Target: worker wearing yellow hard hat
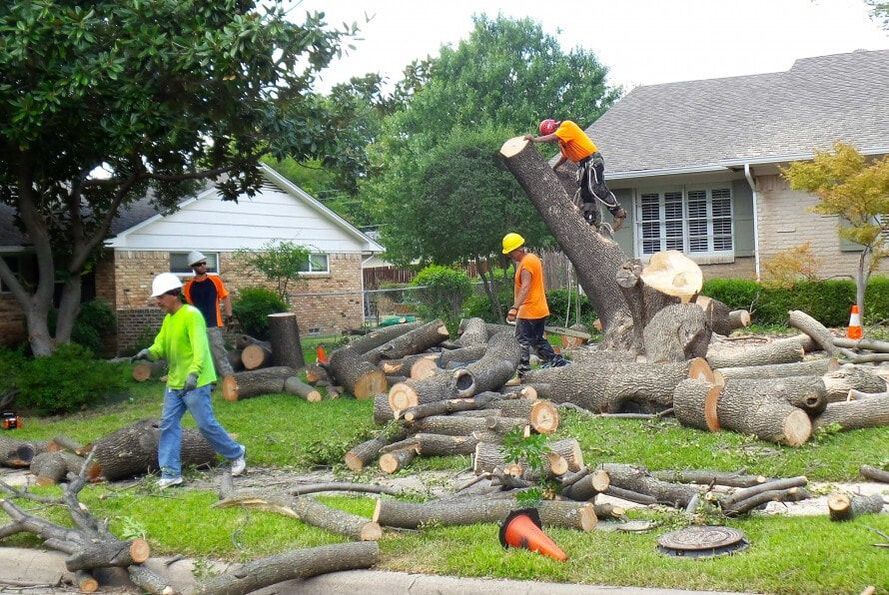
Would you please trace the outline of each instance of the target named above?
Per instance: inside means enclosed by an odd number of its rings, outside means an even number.
[[[530,353],[532,348],[544,362],[545,366],[559,367],[569,363],[557,354],[544,336],[545,325],[549,312],[544,286],[542,263],[539,257],[527,251],[524,238],[516,232],[505,234],[502,240],[502,253],[509,256],[516,264],[516,271],[514,285],[514,302],[507,315],[507,322],[516,324],[516,338],[521,347],[521,356],[518,368],[519,376],[523,376],[530,368]]]

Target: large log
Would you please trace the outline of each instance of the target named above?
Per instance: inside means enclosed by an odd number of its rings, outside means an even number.
[[[65,560],[66,568],[72,572],[102,567],[127,567],[133,564],[140,564],[148,559],[150,555],[150,547],[147,541],[141,538],[126,542],[114,540],[105,540],[97,542],[84,542],[78,551],[70,556]]]
[[[726,378],[780,378],[794,376],[819,376],[841,369],[839,364],[835,358],[819,358],[795,363],[719,368],[720,374]]]
[[[400,412],[400,417],[407,422],[412,422],[430,416],[445,415],[461,411],[477,410],[484,409],[493,401],[502,399],[504,397],[498,393],[487,391],[470,398],[451,399],[423,404],[408,408]]]
[[[855,401],[831,403],[824,410],[814,421],[815,428],[822,428],[837,424],[843,430],[849,430],[889,425],[889,396],[867,398]]]
[[[458,500],[444,501],[434,501],[421,504],[379,499],[372,519],[383,526],[414,529],[424,525],[441,525],[445,526],[500,522],[513,510],[522,507],[513,499],[462,498]],[[597,520],[594,507],[590,504],[565,501],[543,501],[537,506],[542,524],[546,527],[569,528],[584,531],[590,531],[595,527]]]
[[[416,443],[419,454],[423,456],[439,456],[462,455],[469,455],[473,454],[478,443],[478,438],[473,434],[465,436],[452,436],[436,434],[423,433],[419,433],[413,436]]]
[[[836,521],[841,521],[850,520],[862,514],[876,514],[882,511],[884,504],[882,495],[878,494],[874,494],[867,496],[851,496],[846,494],[836,493],[828,496],[828,509],[831,520]]]
[[[142,420],[100,439],[95,443],[93,463],[89,467],[87,475],[90,479],[104,478],[109,481],[127,478],[158,470],[157,450],[160,431],[158,420]],[[181,452],[181,461],[183,466],[212,466],[216,461],[216,454],[212,447],[199,431],[185,427],[182,431]]]
[[[482,318],[474,317],[475,318],[464,319],[460,321],[459,330],[460,336],[457,342],[461,347],[480,346],[485,345],[489,338],[489,327]]]
[[[273,356],[271,362],[273,366],[285,366],[297,369],[305,367],[304,355],[302,350],[298,325],[296,315],[290,311],[286,313],[277,313],[268,315],[270,342]]]
[[[760,381],[755,379],[731,379],[726,381],[718,397],[716,410],[718,423],[720,427],[741,433],[754,435],[763,440],[795,446],[803,444],[811,435],[812,423],[805,412],[789,403],[784,389],[792,390],[792,386],[787,384],[780,387],[770,380]]]
[[[388,394],[383,393],[378,395],[374,396],[373,419],[376,424],[381,425],[395,419],[395,414],[388,402]]]
[[[284,392],[285,383],[288,378],[296,376],[296,370],[286,366],[275,366],[256,370],[235,373],[224,378],[222,382],[222,395],[225,400],[235,401],[262,395],[280,393]]]
[[[312,498],[301,497],[294,500],[292,507],[301,520],[308,524],[361,541],[377,541],[382,537],[382,531],[378,524],[363,517],[348,513],[325,505]]]
[[[133,366],[132,375],[133,379],[138,382],[143,382],[151,379],[158,380],[167,373],[167,364],[166,360],[158,360],[154,361],[140,361]]]
[[[397,412],[422,404],[445,400],[457,397],[457,375],[464,376],[465,368],[454,372],[442,371],[432,376],[421,379],[409,379],[404,382],[395,383],[390,389],[388,396],[390,407]]]
[[[380,456],[379,465],[380,469],[388,474],[392,474],[408,466],[418,454],[418,447],[416,444],[388,452]]]
[[[837,357],[840,352],[833,342],[833,337],[829,330],[823,325],[812,317],[804,312],[797,310],[788,311],[790,325],[796,328],[812,338],[819,347],[832,357]]]
[[[630,349],[633,344],[632,316],[615,279],[618,270],[628,258],[616,242],[605,234],[601,234],[584,220],[579,210],[572,202],[552,168],[530,142],[518,137],[506,141],[499,151],[506,165],[517,179],[575,269],[580,284],[602,322],[605,334],[603,342],[608,347]]]
[[[388,384],[385,374],[373,364],[364,358],[364,354],[371,350],[384,344],[391,340],[420,326],[419,322],[406,324],[389,326],[354,340],[348,345],[335,350],[330,355],[328,369],[333,376],[336,382],[358,399],[366,399],[386,391]]]
[[[384,437],[378,436],[355,446],[346,453],[344,458],[346,466],[351,470],[357,473],[361,471],[365,465],[375,458],[379,453],[380,449],[386,445],[389,441]]]
[[[477,361],[483,357],[487,350],[487,346],[484,342],[483,344],[476,344],[452,350],[443,351],[438,358],[438,366],[445,369],[462,366],[468,363]]]
[[[488,340],[486,353],[480,360],[468,366],[463,370],[458,370],[455,385],[458,397],[469,397],[481,392],[495,390],[503,386],[515,373],[521,357],[521,347],[513,334],[507,333],[497,333]]]
[[[694,301],[703,309],[709,312],[710,325],[713,332],[725,336],[729,335],[735,330],[748,327],[751,322],[751,318],[750,313],[746,310],[731,310],[727,305],[720,301],[706,296],[698,296]]]
[[[577,501],[588,501],[593,499],[597,494],[605,492],[609,487],[611,483],[610,477],[606,470],[596,469],[569,486],[563,489],[561,493],[562,496]]]
[[[321,393],[312,386],[302,382],[297,376],[292,376],[285,379],[283,388],[283,392],[295,395],[300,397],[311,403],[322,401]]]
[[[33,442],[18,440],[0,435],[0,466],[15,468],[24,468],[29,467],[34,457],[47,449],[46,443]]]
[[[505,433],[516,427],[525,427],[529,421],[525,418],[506,418],[494,415],[488,417],[484,418],[449,416],[432,416],[421,419],[408,425],[408,429],[419,432],[457,436],[465,436],[474,432],[487,430],[497,433]]]
[[[270,347],[259,343],[255,343],[245,347],[241,352],[240,358],[243,370],[253,370],[269,366],[274,358]]]
[[[889,483],[889,470],[885,470],[877,467],[866,465],[862,465],[860,468],[861,475],[873,481],[885,483]]]
[[[676,418],[682,425],[715,432],[720,429],[716,407],[721,391],[721,387],[705,380],[695,379],[686,379],[679,383],[674,390],[673,399],[674,414]]]
[[[368,568],[379,562],[379,547],[376,541],[365,541],[324,546],[307,549],[296,550],[251,561],[237,569],[208,579],[200,584],[193,593],[211,595],[241,595],[255,591],[267,586],[295,579],[303,579],[322,574],[347,570]]]
[[[43,486],[56,484],[64,481],[68,473],[79,474],[84,463],[84,458],[70,452],[60,451],[41,453],[35,456],[31,463],[30,468],[31,473],[35,475],[37,484]]]
[[[727,353],[713,354],[708,354],[707,359],[712,368],[729,368],[753,366],[769,366],[775,364],[781,364],[801,362],[805,354],[804,347],[797,341],[786,341],[782,340],[768,343],[742,351],[732,351]]]
[[[851,389],[867,393],[880,393],[887,390],[887,385],[884,379],[858,366],[845,366],[840,369],[828,372],[822,378],[826,387],[828,402],[838,402],[847,400]]]
[[[367,352],[364,357],[373,364],[378,364],[382,359],[392,360],[399,359],[409,355],[418,354],[448,339],[449,332],[445,324],[441,320],[436,319],[397,337]]]
[[[435,363],[438,358],[438,354],[432,353],[420,353],[406,356],[402,358],[393,360],[382,360],[379,365],[387,376],[393,376],[397,375],[410,377],[414,377],[414,367],[417,366],[423,367],[430,364],[432,368],[436,367]]]
[[[616,281],[628,305],[633,321],[634,341],[633,352],[640,354],[644,353],[643,329],[651,320],[652,316],[666,306],[680,302],[680,298],[673,296],[669,296],[646,285],[642,280],[643,264],[639,259],[632,259],[622,264],[616,275]]]
[[[628,465],[616,464],[605,464],[604,469],[609,475],[611,486],[617,487],[653,497],[660,503],[684,509],[688,504],[692,497],[700,493],[699,489],[691,485],[671,483],[659,480],[652,476],[644,469]]]
[[[695,304],[672,304],[658,311],[644,328],[642,333],[644,349],[648,361],[653,363],[676,362],[706,356],[712,333],[709,321],[709,312],[705,311]]]

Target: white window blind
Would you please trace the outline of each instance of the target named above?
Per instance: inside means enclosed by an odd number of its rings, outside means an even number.
[[[658,192],[642,192],[637,202],[638,250],[642,256],[664,250],[677,250],[690,254],[719,254],[731,253],[734,247],[732,232],[732,200],[730,187],[680,190]]]

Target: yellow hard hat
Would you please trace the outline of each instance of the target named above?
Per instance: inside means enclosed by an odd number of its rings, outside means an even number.
[[[502,244],[502,253],[506,255],[515,250],[523,246],[526,240],[520,235],[516,233],[508,233],[503,237]]]

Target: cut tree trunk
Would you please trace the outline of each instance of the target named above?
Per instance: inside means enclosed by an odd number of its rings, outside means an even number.
[[[212,577],[199,584],[193,592],[194,594],[233,595],[241,595],[255,591],[267,586],[295,579],[303,579],[322,574],[340,571],[369,568],[379,561],[379,546],[375,541],[338,544],[306,549],[296,550],[251,561],[236,570]]]
[[[292,376],[285,379],[284,383],[283,392],[299,396],[308,402],[312,403],[322,401],[322,394],[312,386],[302,382],[297,376]]]
[[[383,393],[375,396],[374,399],[373,416],[375,424],[382,425],[395,419],[394,411],[390,407],[388,399],[388,394]]]
[[[346,453],[344,458],[346,466],[351,470],[357,473],[363,470],[364,466],[377,457],[381,448],[385,446],[388,442],[386,438],[381,436],[370,439],[355,446]]]
[[[804,348],[798,341],[774,341],[769,343],[751,348],[743,351],[736,351],[725,353],[708,355],[707,360],[712,368],[730,368],[754,366],[770,366],[776,364],[783,364],[801,362],[805,354]]]
[[[721,502],[723,509],[730,508],[742,501],[747,500],[758,494],[770,491],[780,491],[798,487],[803,487],[807,485],[808,481],[805,476],[799,476],[795,477],[779,479],[760,483],[746,488],[737,490],[728,497],[723,499]]]
[[[601,469],[597,469],[590,472],[590,473],[566,488],[562,489],[561,495],[576,501],[588,501],[593,499],[597,494],[605,492],[611,484],[610,477],[607,472]]]
[[[35,456],[30,465],[30,472],[36,476],[36,484],[42,486],[53,485],[64,481],[68,473],[79,474],[84,463],[84,458],[70,452],[61,451],[41,453]]]
[[[454,364],[465,364],[477,361],[483,357],[487,350],[487,346],[485,342],[482,344],[476,344],[461,348],[442,352],[438,359],[438,366],[446,370]]]
[[[884,397],[876,397],[846,402],[841,402],[828,404],[823,413],[813,420],[816,428],[823,428],[837,423],[842,430],[848,430],[889,425],[889,396]]]
[[[487,405],[496,400],[500,400],[504,397],[498,393],[492,392],[484,392],[469,398],[451,399],[423,404],[408,408],[400,412],[400,417],[409,423],[430,416],[445,415],[461,411],[476,410],[484,409]]]
[[[880,393],[887,390],[887,385],[884,379],[858,366],[844,366],[843,368],[827,373],[822,377],[827,390],[827,401],[831,403],[847,400],[851,389],[867,393]]]
[[[767,482],[767,478],[763,476],[752,476],[737,472],[727,472],[703,470],[664,470],[652,472],[652,476],[663,481],[678,483],[690,483],[702,485],[717,485],[742,488],[756,486]]]
[[[0,435],[0,466],[15,468],[24,468],[29,467],[34,457],[38,454],[47,450],[46,443],[41,443],[22,441]]]
[[[835,358],[820,358],[796,363],[719,368],[719,372],[725,378],[779,378],[795,376],[820,376],[841,369],[839,364]]]
[[[674,415],[682,425],[712,432],[719,431],[720,427],[716,409],[721,390],[721,386],[713,384],[705,380],[693,379],[686,379],[678,384],[674,391],[673,399]]]
[[[648,361],[654,363],[677,362],[706,356],[712,333],[707,312],[694,304],[672,304],[658,311],[644,328],[642,333],[644,350]]]
[[[643,334],[643,330],[650,321],[653,315],[665,307],[680,302],[679,297],[669,296],[645,284],[641,278],[644,264],[638,259],[632,259],[622,264],[616,275],[616,281],[627,303],[633,320],[634,342],[632,352],[639,354],[645,354]]]
[[[884,504],[882,495],[878,494],[874,494],[867,496],[852,496],[845,494],[836,493],[828,496],[828,509],[831,520],[836,521],[843,521],[850,520],[862,514],[877,514],[882,511]]]
[[[443,371],[424,379],[409,379],[404,382],[394,384],[389,391],[388,397],[391,409],[397,412],[422,404],[451,399],[457,397],[456,380],[455,376],[466,369],[453,372]]]
[[[87,476],[92,479],[103,477],[109,481],[124,479],[158,470],[157,450],[160,431],[158,420],[142,420],[102,438],[95,442],[93,463],[89,468]],[[216,461],[216,454],[212,447],[198,430],[184,428],[182,432],[181,451],[181,460],[183,467],[190,465],[201,466],[212,466]]]
[[[500,522],[513,510],[523,507],[513,499],[462,498],[458,500],[429,502],[422,504],[403,502],[392,500],[378,500],[373,519],[382,526],[415,529],[423,525],[434,525],[450,526]],[[594,507],[590,504],[565,501],[542,501],[537,507],[543,527],[569,528],[584,531],[590,531],[595,527],[597,520]]]
[[[633,344],[632,318],[627,304],[615,280],[619,267],[629,259],[619,245],[606,235],[601,234],[586,222],[548,163],[529,141],[516,137],[505,142],[500,151],[507,167],[517,179],[575,269],[580,284],[602,322],[605,334],[603,344],[607,347],[629,350]]]
[[[474,435],[462,436],[452,436],[436,434],[418,433],[412,437],[416,442],[419,454],[423,456],[439,456],[462,455],[470,455],[474,453],[478,440]]]
[[[486,344],[489,338],[489,331],[488,326],[483,319],[476,317],[461,320],[459,327],[460,337],[457,341],[461,347],[482,346]]]
[[[229,365],[232,369],[233,372],[244,371],[244,366],[241,358],[242,352],[240,351],[228,351],[226,354],[228,361]]]
[[[244,348],[241,353],[241,359],[242,367],[247,370],[253,370],[269,366],[271,365],[272,357],[272,352],[270,348],[259,343],[255,343]]]
[[[342,535],[361,541],[377,541],[382,537],[382,531],[378,524],[363,517],[348,513],[325,505],[312,498],[304,497],[295,498],[292,507],[301,520],[310,525],[322,528],[331,532]]]
[[[617,487],[653,497],[660,503],[680,508],[685,508],[691,499],[701,491],[697,487],[685,484],[679,484],[661,481],[650,475],[646,470],[628,465],[606,464],[603,469],[609,474],[611,486]]]
[[[875,467],[866,465],[862,465],[860,468],[861,475],[874,481],[885,483],[889,483],[889,471]]]
[[[273,356],[272,361],[272,366],[285,366],[297,369],[305,367],[304,357],[301,345],[300,336],[296,315],[289,313],[277,313],[268,315],[270,342]]]
[[[413,369],[416,364],[422,367],[426,365],[431,365],[432,369],[436,367],[435,363],[438,358],[438,354],[430,353],[418,353],[394,360],[384,360],[380,362],[379,366],[387,376],[400,375],[400,376],[413,377]]]
[[[743,500],[738,501],[729,506],[725,506],[721,509],[725,515],[729,517],[735,517],[746,513],[768,502],[777,501],[783,502],[804,500],[813,497],[808,491],[800,487],[793,487],[786,489],[778,489],[759,492],[755,495]]]
[[[97,543],[84,542],[79,550],[65,560],[66,568],[72,572],[102,567],[127,567],[134,564],[140,564],[146,561],[150,555],[150,548],[148,542],[142,538],[127,542],[121,542],[114,540],[101,541]]]
[[[388,452],[380,457],[379,466],[381,470],[388,474],[392,474],[408,466],[418,454],[418,447],[415,445]]]
[[[397,337],[380,346],[368,351],[364,357],[373,364],[378,364],[382,359],[395,360],[410,355],[421,353],[441,343],[449,338],[449,332],[445,324],[441,320],[436,319]]]
[[[796,328],[812,338],[819,347],[832,357],[837,357],[839,354],[839,349],[833,342],[834,337],[826,327],[809,315],[804,312],[797,310],[788,311],[790,325]]]
[[[469,397],[479,393],[498,389],[507,381],[514,376],[521,357],[521,348],[514,335],[507,333],[498,333],[489,339],[485,355],[481,359],[462,370],[458,370],[455,386],[459,397]]]
[[[363,357],[365,353],[420,326],[418,322],[407,324],[389,326],[364,336],[352,342],[346,346],[335,350],[330,354],[329,363],[327,367],[337,383],[343,387],[358,399],[367,399],[375,395],[386,391],[388,384],[385,373]]]
[[[282,366],[276,366],[237,373],[224,378],[222,382],[222,395],[225,400],[234,401],[264,395],[284,392],[284,386],[287,379],[296,376],[296,370],[290,367]]]
[[[774,381],[761,381],[753,379],[728,379],[720,392],[717,403],[717,418],[719,426],[741,433],[754,435],[763,440],[795,446],[801,445],[810,437],[812,430],[812,423],[805,412],[789,403],[785,392],[778,388]]]
[[[698,296],[694,301],[703,309],[710,312],[710,325],[713,332],[725,336],[729,335],[735,330],[748,327],[751,321],[750,313],[746,310],[731,310],[727,305],[720,301],[706,296]]]
[[[135,381],[139,382],[143,382],[151,379],[158,380],[167,373],[167,364],[166,360],[158,360],[154,361],[140,361],[133,366],[132,376]]]

